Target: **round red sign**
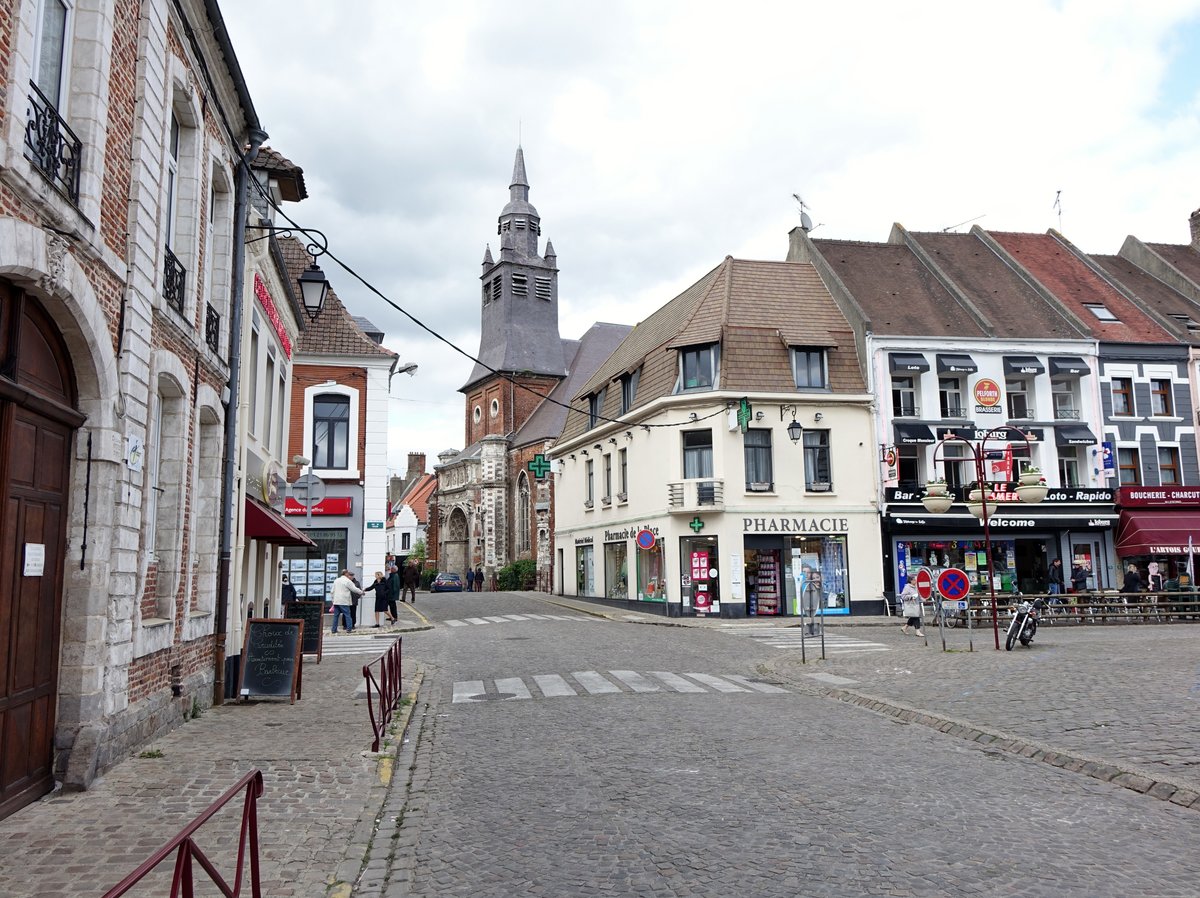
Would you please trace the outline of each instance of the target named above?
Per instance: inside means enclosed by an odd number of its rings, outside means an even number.
[[[932,575],[928,569],[923,568],[916,574],[915,583],[916,589],[920,598],[926,600],[930,598],[932,594],[933,584],[933,579]]]
[[[992,379],[984,378],[977,381],[974,387],[974,396],[979,405],[989,407],[993,407],[999,404],[1001,400],[1001,391],[999,385]]]

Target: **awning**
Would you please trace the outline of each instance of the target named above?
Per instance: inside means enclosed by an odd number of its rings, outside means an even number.
[[[894,425],[897,445],[917,445],[932,444],[937,442],[929,426],[922,424],[898,423]]]
[[[313,541],[286,521],[281,515],[248,497],[245,501],[245,537],[279,545],[317,547]]]
[[[1004,369],[1006,374],[1016,374],[1020,375],[1041,374],[1046,370],[1036,356],[1005,356],[1004,361]]]
[[[1118,527],[1116,549],[1118,556],[1123,557],[1150,555],[1187,555],[1189,551],[1189,537],[1192,543],[1190,551],[1200,553],[1200,515],[1194,511],[1134,511],[1122,510]]]
[[[895,372],[925,372],[931,370],[925,355],[918,353],[890,353],[889,357],[890,371]]]
[[[1083,359],[1076,357],[1050,357],[1049,362],[1051,376],[1081,376],[1090,374],[1090,368]]]
[[[978,367],[972,357],[966,354],[937,354],[936,359],[938,373],[977,373]]]
[[[1086,425],[1059,425],[1055,427],[1055,439],[1056,445],[1063,446],[1088,445],[1095,445],[1100,442]]]

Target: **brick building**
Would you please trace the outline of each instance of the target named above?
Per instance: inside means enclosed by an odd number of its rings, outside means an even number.
[[[431,516],[429,543],[440,570],[465,574],[467,567],[482,566],[489,580],[497,569],[522,558],[536,560],[539,587],[548,590],[552,581],[553,483],[544,470],[539,477],[529,464],[548,449],[561,432],[572,390],[598,368],[630,329],[626,326],[596,323],[578,340],[562,340],[558,325],[558,266],[553,244],[547,241],[544,255],[539,254],[540,218],[530,199],[522,148],[517,148],[509,199],[499,217],[500,255],[496,260],[488,246],[482,264],[480,359],[460,392],[465,395],[465,449],[439,452],[438,487]]]

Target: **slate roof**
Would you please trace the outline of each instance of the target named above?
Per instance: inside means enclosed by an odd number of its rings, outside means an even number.
[[[1184,316],[1180,323],[1179,340],[1200,345],[1200,335],[1187,329],[1186,320],[1200,324],[1200,306],[1120,255],[1091,255],[1090,258],[1104,269],[1108,275],[1137,297],[1142,304],[1169,319]]]
[[[1176,338],[1092,270],[1053,234],[994,232],[988,231],[989,235],[1019,264],[1058,300],[1075,314],[1096,339],[1107,342],[1128,343],[1176,343]],[[1087,308],[1087,304],[1101,304],[1119,319],[1114,322],[1106,322],[1099,319]]]
[[[297,340],[296,351],[307,355],[346,356],[377,356],[394,359],[398,354],[374,341],[363,332],[343,305],[331,285],[328,292],[325,306],[316,321],[309,321],[305,316],[305,326]],[[309,264],[310,258],[301,241],[294,237],[285,237],[278,241],[291,280],[296,280]]]
[[[587,429],[588,396],[606,389],[602,413],[606,418],[618,418],[621,394],[619,378],[640,368],[639,383],[633,405],[635,409],[672,393],[676,381],[678,348],[721,341],[720,386],[722,390],[796,393],[788,345],[826,347],[830,386],[833,392],[865,392],[851,329],[811,264],[727,259],[637,325],[575,395],[561,436],[571,438]]]
[[[299,202],[308,196],[302,168],[298,166],[269,146],[261,146],[251,168],[266,171],[278,182],[282,200],[292,202]]]
[[[813,244],[867,316],[870,330],[874,333],[895,336],[918,336],[936,339],[941,336],[984,338],[990,336],[926,266],[903,244],[821,239],[813,239]]]
[[[1200,252],[1196,248],[1189,244],[1178,245],[1174,244],[1146,243],[1149,248],[1193,283],[1200,284]]]

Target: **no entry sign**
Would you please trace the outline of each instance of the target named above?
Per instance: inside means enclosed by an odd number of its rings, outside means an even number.
[[[933,588],[933,577],[928,569],[922,568],[917,573],[915,579],[915,586],[919,597],[923,600],[927,600],[931,597]]]
[[[947,600],[956,601],[966,598],[970,591],[970,581],[965,571],[955,568],[949,568],[940,573],[937,580],[937,588],[940,594]]]

